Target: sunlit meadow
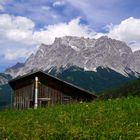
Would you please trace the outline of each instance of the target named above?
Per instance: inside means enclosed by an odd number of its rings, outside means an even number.
[[[125,139],[130,140],[140,140],[140,97],[128,97],[126,98],[110,100],[100,100],[94,101],[90,103],[80,103],[65,105],[61,105],[44,108],[42,108],[35,110],[32,109],[15,111],[16,110],[6,111],[0,112],[0,139],[10,140],[17,139],[21,140],[24,139],[30,139],[37,140],[35,139],[50,140],[74,140],[72,139],[79,140],[83,139],[88,140],[88,139],[95,140],[93,139],[100,140],[107,140],[112,139],[117,140],[117,139],[121,140]]]

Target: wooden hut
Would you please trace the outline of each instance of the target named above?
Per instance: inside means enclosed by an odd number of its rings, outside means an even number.
[[[45,73],[41,71],[37,71],[37,72],[30,73],[26,75],[19,77],[16,78],[10,81],[9,82],[9,83],[13,90],[13,107],[19,109],[28,108],[32,107],[36,108],[39,106],[47,106],[57,104],[63,104],[80,101],[88,101],[92,100],[97,97],[96,96],[85,90],[66,82],[59,79],[55,77]]]

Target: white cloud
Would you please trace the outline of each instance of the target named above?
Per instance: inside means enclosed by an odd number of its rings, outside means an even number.
[[[12,16],[7,14],[4,14],[0,15],[0,39],[2,42],[5,38],[5,41],[9,41],[7,40],[21,42],[25,44],[28,43],[26,44],[30,44],[34,43],[32,41],[32,32],[34,28],[35,25],[33,21],[27,18],[19,16],[15,17],[17,16]]]
[[[129,42],[127,43],[129,47],[130,46],[132,50],[133,51],[140,50],[140,41],[134,41],[133,43]]]
[[[4,14],[5,15],[0,15],[0,32],[1,30],[0,36],[1,36],[8,40],[13,41],[19,42],[24,44],[33,45],[38,45],[42,43],[44,43],[49,44],[54,42],[55,37],[62,37],[68,35],[74,36],[78,36],[93,37],[95,34],[95,32],[91,31],[88,26],[80,24],[80,18],[78,18],[74,19],[67,23],[62,23],[51,25],[49,25],[38,31],[35,31],[35,26],[34,22],[27,18],[23,17],[17,17]]]
[[[64,5],[65,4],[64,0],[58,0],[60,1],[56,1],[53,3],[53,7],[60,6]]]
[[[5,9],[1,4],[0,6],[0,11],[2,11],[2,13]]]
[[[42,6],[41,9],[47,12],[51,9],[50,8],[49,6]]]
[[[139,36],[140,38],[140,19],[136,19],[132,17],[131,17],[127,19],[122,21],[119,25],[115,25],[110,27],[109,33],[109,37],[110,36],[117,39],[122,40],[128,41],[132,40],[136,40],[136,41],[140,39]]]
[[[102,28],[102,26],[107,24],[113,21],[114,22],[118,21],[122,15],[122,12],[120,16],[120,14],[121,10],[117,10],[116,12],[116,3],[118,6],[121,2],[122,4],[122,0],[66,0],[67,3],[77,10],[80,14],[81,15],[86,19],[91,26],[94,24],[94,26],[100,28],[98,27]]]
[[[31,20],[25,17],[8,15],[9,14],[1,14],[0,17],[0,42],[1,46],[0,48],[6,48],[1,51],[0,54],[5,56],[4,59],[11,60],[13,59],[14,60],[22,57],[25,58],[25,56],[29,55],[33,50],[35,50],[36,46],[40,45],[41,43],[50,44],[54,42],[55,37],[72,36],[79,36],[92,37],[96,34],[95,32],[90,30],[88,26],[80,24],[80,18],[78,18],[74,19],[67,23],[61,23],[47,26],[42,29],[38,30],[35,29],[35,23]],[[33,48],[34,45],[34,49]]]
[[[31,20],[29,18],[18,16],[12,16],[7,14],[4,14],[0,15],[0,48],[1,50],[0,55],[5,57],[2,59],[9,60],[15,60],[21,58],[25,58],[31,53],[36,50],[36,46],[40,45],[42,43],[49,44],[53,43],[55,37],[72,36],[76,36],[83,37],[81,36],[92,38],[98,38],[101,36],[107,35],[112,38],[118,39],[124,41],[126,41],[133,50],[135,50],[140,49],[140,19],[130,18],[127,19],[123,21],[118,25],[110,25],[106,28],[108,28],[108,33],[104,34],[105,33],[97,33],[89,28],[87,25],[80,24],[80,18],[78,18],[74,19],[67,23],[62,23],[51,25],[49,25],[39,30],[35,30],[35,23]]]
[[[9,49],[5,50],[5,53],[4,58],[7,60],[16,60],[18,58],[27,58],[27,55],[28,57],[30,53],[27,48],[20,48],[18,49]]]
[[[32,37],[32,31],[28,30],[30,31],[27,30],[27,31],[24,30],[13,29],[9,30],[6,34],[7,38],[10,40],[17,41],[15,42],[20,42],[24,44],[34,44]]]
[[[0,19],[0,29],[5,28],[3,29],[8,29],[6,28],[11,29],[22,29],[26,30],[33,29],[35,25],[33,21],[25,17],[18,16],[14,16],[6,14],[1,14],[0,17],[1,21]]]
[[[47,28],[41,31],[37,32],[34,33],[34,40],[37,41],[39,42],[37,43],[44,43],[49,44],[53,43],[53,42],[55,38],[55,37],[72,36],[77,36],[82,37],[80,36],[88,37],[92,37],[96,34],[95,32],[90,30],[88,26],[80,24],[80,18],[79,18],[71,20],[69,23],[61,23],[53,25],[50,25],[46,27]]]
[[[1,58],[3,62],[9,60],[9,61],[21,59],[19,58],[25,58],[34,50],[33,47],[34,42],[33,41],[32,36],[34,28],[35,25],[33,21],[25,17],[8,15],[9,14],[1,14],[0,17],[1,20],[0,21],[0,56],[4,56]]]
[[[140,49],[140,19],[136,19],[136,18],[131,17],[129,18],[124,20],[118,25],[112,25],[108,26],[109,31],[108,35],[109,37],[123,41],[125,41],[132,49],[134,51],[138,49]],[[133,41],[133,43],[129,43],[131,42]]]

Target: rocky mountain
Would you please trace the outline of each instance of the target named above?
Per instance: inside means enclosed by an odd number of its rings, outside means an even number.
[[[9,75],[2,73],[0,73],[0,85],[4,85],[8,83],[8,82],[12,77]]]
[[[1,76],[0,77],[0,85],[8,84],[7,83],[8,81],[5,77]]]
[[[45,72],[57,77],[62,80],[66,81],[73,84],[85,89],[91,92],[98,94],[103,91],[111,88],[116,87],[123,84],[124,83],[131,80],[136,79],[136,77],[135,76],[131,74],[127,77],[109,68],[98,67],[96,70],[96,72],[94,71],[86,71],[82,68],[80,68],[76,66],[70,66],[66,68],[60,68],[59,71],[55,68],[51,69],[51,71],[45,71]]]
[[[140,72],[140,50],[136,51],[134,53],[134,63],[132,63],[132,65],[131,69],[136,71],[139,72]]]
[[[66,36],[61,38],[56,38],[53,44],[49,45],[41,44],[41,45],[36,53],[31,55],[26,61],[25,63],[19,66],[15,70],[15,67],[12,67],[5,71],[6,74],[10,74],[13,77],[19,76],[35,70],[41,69],[45,71],[50,70],[55,67],[59,71],[60,68],[66,68],[69,66],[77,66],[82,68],[86,71],[94,71],[96,72],[98,67],[109,68],[127,77],[130,73],[131,74],[137,75],[137,72],[140,73],[140,51],[135,52],[133,53],[130,47],[127,46],[124,42],[113,39],[106,37],[102,37],[98,39],[92,39],[81,37]]]
[[[15,74],[15,73],[19,72],[20,68],[24,67],[24,63],[18,63],[20,62],[17,63],[13,66],[9,68],[8,67],[5,71],[5,74],[10,74],[13,78]]]

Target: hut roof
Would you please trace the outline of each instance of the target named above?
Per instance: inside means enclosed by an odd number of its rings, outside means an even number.
[[[20,82],[21,83],[26,80],[26,81],[30,79],[34,80],[35,76],[42,77],[48,79],[48,78],[54,81],[55,82],[57,82],[61,84],[66,85],[76,90],[80,91],[84,94],[87,94],[93,97],[94,98],[98,97],[97,96],[90,92],[86,90],[72,84],[62,80],[58,78],[44,72],[40,70],[39,71],[31,72],[22,76],[18,76],[18,77],[13,79],[9,81],[9,83],[12,88],[12,89],[16,89],[16,84],[17,86]]]

